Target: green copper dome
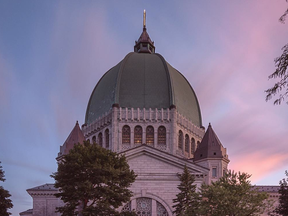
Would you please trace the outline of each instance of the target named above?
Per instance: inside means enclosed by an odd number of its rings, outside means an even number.
[[[110,110],[113,104],[117,104],[123,108],[139,108],[154,109],[169,108],[172,106],[176,106],[177,111],[193,122],[197,126],[202,126],[201,113],[198,101],[195,93],[189,83],[182,74],[175,69],[159,54],[140,52],[142,53],[132,52],[127,55],[121,62],[104,74],[97,84],[92,93],[86,111],[85,123],[89,124]]]

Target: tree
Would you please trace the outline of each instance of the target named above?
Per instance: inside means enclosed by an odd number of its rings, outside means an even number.
[[[283,52],[282,55],[274,60],[276,68],[276,70],[267,78],[272,79],[279,78],[280,80],[275,83],[273,87],[266,90],[266,101],[270,100],[271,98],[277,94],[279,94],[278,98],[274,101],[274,104],[281,104],[282,101],[287,97],[288,97],[288,44],[287,44],[282,48]],[[280,23],[285,23],[286,16],[288,15],[288,8],[287,8],[283,15],[279,18]],[[288,2],[288,0],[285,1]]]
[[[10,195],[9,191],[5,190],[1,185],[0,188],[0,215],[3,216],[7,216],[12,214],[8,212],[8,209],[11,209],[13,206],[11,199],[8,198],[12,195]],[[5,180],[4,176],[5,178],[4,171],[2,170],[1,161],[0,163],[0,181],[4,182]]]
[[[279,191],[278,191],[280,195],[279,200],[279,205],[276,207],[275,212],[276,213],[283,216],[288,216],[288,173],[286,169],[285,173],[287,178],[285,179],[284,177],[280,182],[280,187]]]
[[[249,179],[251,175],[244,173],[231,171],[227,171],[225,175],[217,181],[213,182],[209,185],[203,184],[201,188],[201,192],[202,198],[201,207],[200,211],[201,215],[220,216],[218,215],[233,216],[251,216],[258,215],[264,211],[267,205],[266,200],[268,197],[267,193],[259,192],[251,185]]]
[[[173,203],[177,203],[172,207],[176,209],[173,213],[177,216],[196,216],[197,214],[197,210],[200,204],[200,198],[199,193],[196,192],[196,187],[198,187],[194,184],[195,180],[195,177],[191,174],[190,174],[186,165],[185,164],[184,169],[182,174],[178,174],[179,180],[181,181],[179,186],[177,187],[180,191],[176,196],[178,197],[175,199],[173,199]]]
[[[85,216],[102,215],[133,215],[133,212],[124,212],[120,214],[116,209],[130,200],[132,193],[128,188],[135,180],[136,176],[133,170],[131,171],[124,155],[120,155],[101,147],[95,143],[84,142],[84,145],[77,144],[70,150],[69,154],[64,155],[62,163],[59,164],[57,172],[56,172],[51,175],[55,180],[55,187],[59,189],[59,193],[56,194],[56,197],[60,197],[65,204],[65,205],[56,209],[64,216],[81,215]]]

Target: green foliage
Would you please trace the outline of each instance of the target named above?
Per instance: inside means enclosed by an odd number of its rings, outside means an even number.
[[[178,188],[180,191],[176,196],[178,197],[175,199],[173,199],[173,203],[177,203],[172,207],[176,209],[173,213],[177,216],[192,216],[197,215],[197,209],[199,208],[200,202],[200,198],[199,193],[196,192],[196,187],[198,187],[194,184],[195,180],[195,177],[191,174],[189,172],[186,165],[185,164],[184,170],[182,174],[178,174],[179,179],[181,182]]]
[[[267,89],[265,92],[267,93],[266,97],[266,101],[271,99],[274,96],[279,93],[280,93],[278,97],[274,102],[274,104],[281,104],[281,103],[288,95],[288,69],[287,71],[288,65],[288,44],[287,44],[282,48],[283,52],[282,55],[274,60],[275,62],[276,69],[274,73],[272,73],[269,77],[269,79],[275,79],[279,78],[280,80],[277,81],[272,88]]]
[[[276,213],[283,216],[288,216],[288,173],[286,169],[285,173],[287,178],[285,179],[284,177],[280,182],[280,187],[279,191],[278,191],[280,195],[279,200],[279,204],[275,210],[275,214]]]
[[[200,215],[219,216],[248,216],[248,215],[252,216],[261,214],[267,206],[266,200],[269,196],[265,193],[259,192],[251,186],[249,179],[251,175],[245,173],[230,171],[228,171],[224,176],[217,181],[213,182],[209,185],[204,184],[201,188],[201,192],[203,200],[201,201]]]
[[[274,60],[276,69],[268,78],[271,79],[279,79],[274,85],[273,87],[266,90],[266,101],[270,100],[271,98],[277,94],[279,94],[278,98],[274,101],[274,104],[281,104],[282,101],[287,97],[288,97],[288,44],[287,44],[282,48],[283,52],[282,55]],[[287,8],[283,15],[279,18],[279,22],[285,23],[285,20],[288,14],[288,8]],[[285,1],[288,2],[288,0]]]
[[[9,191],[5,190],[1,185],[0,188],[0,215],[3,216],[8,216],[12,214],[8,212],[8,209],[11,209],[13,206],[11,199],[8,198],[12,195],[10,195]],[[0,163],[0,181],[4,182],[5,180],[4,176],[5,178],[4,171],[2,170],[1,161]]]
[[[67,155],[64,155],[62,163],[59,164],[57,172],[50,175],[56,180],[55,187],[59,188],[59,192],[56,196],[61,198],[65,204],[63,207],[59,207],[57,211],[62,213],[63,216],[70,216],[80,214],[84,216],[103,215],[133,215],[133,213],[124,212],[120,213],[114,210],[131,199],[132,193],[128,188],[135,180],[136,176],[134,172],[130,170],[129,166],[124,155],[119,155],[109,150],[105,149],[94,143],[84,142],[84,145],[77,144]]]

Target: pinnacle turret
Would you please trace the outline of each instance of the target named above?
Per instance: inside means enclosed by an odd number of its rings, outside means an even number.
[[[154,43],[150,38],[148,32],[147,34],[146,23],[146,12],[144,9],[143,18],[143,31],[138,40],[139,41],[135,41],[134,52],[143,53],[155,53],[155,48]]]

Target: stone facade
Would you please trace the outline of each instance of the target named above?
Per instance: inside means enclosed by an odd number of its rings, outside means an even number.
[[[20,212],[20,216],[60,216],[60,214],[59,213],[55,213],[56,207],[62,206],[64,204],[63,203],[60,199],[55,197],[55,193],[59,192],[58,191],[55,187],[54,189],[54,184],[45,184],[40,186],[29,189],[27,191],[29,194],[33,199],[33,207],[32,211],[28,211],[21,213]]]
[[[176,108],[170,109],[147,109],[119,108],[114,106],[109,112],[100,117],[89,125],[83,125],[82,130],[86,139],[92,143],[94,141],[101,144],[104,147],[116,152],[121,152],[134,147],[140,144],[148,144],[146,141],[146,135],[147,127],[152,126],[154,130],[154,139],[151,146],[173,154],[177,154],[181,157],[189,158],[193,158],[194,152],[204,136],[204,128],[199,127],[179,113],[177,112]],[[165,145],[158,143],[158,130],[161,126],[166,128],[166,141]],[[131,130],[130,143],[123,143],[122,130],[124,126],[129,126],[130,130]],[[141,143],[135,142],[134,131],[136,126],[141,126],[142,130],[142,138]],[[179,130],[183,132],[183,148],[179,150],[178,145]],[[188,151],[185,151],[184,145],[185,137],[189,136]],[[109,131],[109,145],[106,145],[107,137],[105,131]],[[195,144],[193,152],[191,146],[192,144],[192,139],[194,140]],[[99,137],[103,138],[100,141]]]

